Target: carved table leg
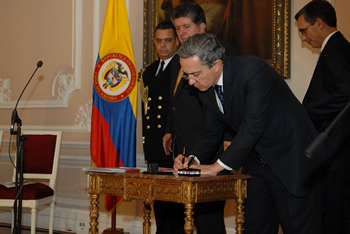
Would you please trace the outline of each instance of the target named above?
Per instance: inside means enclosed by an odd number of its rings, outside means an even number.
[[[240,179],[239,179],[236,181],[237,199],[236,198],[237,203],[236,220],[236,228],[237,234],[242,234],[244,230],[243,225],[245,221],[244,214],[244,210],[243,212],[244,206],[244,201],[247,196],[247,180],[243,181]]]
[[[150,223],[151,215],[150,217],[151,209],[150,204],[144,203],[144,217],[143,230],[143,234],[150,234],[151,232],[151,221]]]
[[[186,234],[192,234],[194,230],[194,220],[193,216],[194,212],[193,213],[194,205],[192,204],[185,204],[185,209],[187,210],[183,213],[185,213],[185,221],[184,230]]]
[[[90,217],[90,225],[89,234],[98,234],[98,230],[97,226],[98,224],[99,210],[98,212],[99,206],[98,208],[99,200],[99,195],[97,194],[90,194],[91,198]]]
[[[244,230],[243,225],[245,221],[244,216],[244,210],[243,212],[244,206],[244,199],[237,199],[237,208],[236,223],[236,228],[237,234],[242,234]]]

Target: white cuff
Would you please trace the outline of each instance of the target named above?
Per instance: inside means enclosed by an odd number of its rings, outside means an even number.
[[[233,169],[229,167],[222,162],[221,163],[220,159],[218,159],[217,162],[223,167],[227,170],[232,171],[230,170],[234,170]]]

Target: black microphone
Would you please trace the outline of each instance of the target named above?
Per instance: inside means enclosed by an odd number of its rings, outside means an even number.
[[[12,113],[11,120],[11,133],[12,133],[14,129],[14,123],[21,124],[20,121],[21,121],[18,116],[17,111],[17,107],[20,100],[25,90],[32,79],[38,68],[42,66],[43,64],[43,62],[41,60],[37,62],[37,66],[29,80],[23,90],[18,99],[14,109]]]
[[[328,138],[329,133],[333,130],[334,127],[344,115],[348,110],[350,107],[350,102],[347,103],[347,104],[334,119],[329,125],[326,129],[326,130],[320,133],[311,143],[306,149],[304,152],[304,153],[308,158],[312,158],[318,151],[323,144]]]
[[[37,67],[41,67],[43,64],[44,63],[40,60],[39,62],[38,60]]]

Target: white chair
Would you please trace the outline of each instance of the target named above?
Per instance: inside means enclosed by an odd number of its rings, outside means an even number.
[[[56,181],[58,166],[60,146],[61,146],[61,131],[23,131],[22,135],[28,139],[24,141],[24,155],[23,177],[25,181],[33,181],[36,183],[24,185],[22,191],[23,196],[22,203],[22,208],[31,208],[31,234],[35,234],[36,228],[36,218],[37,208],[50,204],[49,233],[53,234],[54,218],[54,213],[56,197],[55,188],[56,190]],[[15,194],[15,188],[7,188],[4,186],[0,186],[0,207],[13,207]],[[12,182],[15,182],[15,168],[14,171]],[[14,225],[12,222],[12,231]],[[47,183],[42,183],[44,181]]]

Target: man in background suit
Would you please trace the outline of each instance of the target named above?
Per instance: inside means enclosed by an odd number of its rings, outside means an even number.
[[[159,59],[149,65],[143,73],[140,81],[142,101],[143,102],[142,111],[142,122],[143,144],[145,159],[148,164],[158,164],[158,166],[172,168],[173,166],[173,156],[166,155],[163,149],[162,140],[165,130],[168,112],[169,103],[170,81],[171,67],[175,60],[177,48],[179,44],[174,26],[170,21],[165,21],[158,24],[155,30],[155,35],[154,42],[157,54]],[[177,209],[178,204],[159,201],[155,201],[153,205],[157,228],[157,234],[180,233],[184,232],[182,216],[173,216],[171,210]]]
[[[221,32],[223,23],[224,23],[225,19],[225,13],[226,7],[228,3],[228,0],[171,0],[169,6],[173,9],[186,2],[194,2],[200,6],[203,10],[205,14],[207,30],[208,31],[218,36]]]
[[[200,91],[200,99],[204,109],[206,129],[202,133],[196,145],[191,153],[197,158],[196,163],[207,164],[215,154],[215,151],[221,140],[226,127],[230,127],[237,132],[230,146],[223,152],[215,163],[210,165],[194,165],[190,167],[201,169],[201,174],[216,174],[225,169],[232,169],[237,170],[243,165],[243,172],[252,176],[247,185],[248,193],[245,205],[246,222],[244,226],[246,234],[271,234],[278,233],[278,226],[280,222],[284,234],[320,234],[321,217],[320,212],[320,184],[318,178],[312,178],[318,165],[318,161],[305,157],[304,150],[316,135],[316,131],[305,110],[293,94],[283,79],[271,66],[261,59],[251,56],[235,56],[224,59],[224,49],[213,34],[192,35],[179,49],[177,53],[180,57],[181,66],[189,83]],[[182,164],[182,154],[175,159],[174,166],[175,171],[187,165]],[[214,85],[221,85],[221,91],[214,91]]]
[[[332,5],[326,1],[312,1],[302,8],[295,16],[302,41],[308,43],[314,48],[320,48],[321,52],[308,89],[303,101],[304,106],[319,133],[323,132],[350,100],[350,44],[337,29],[337,24],[336,13]],[[322,150],[326,152],[329,158],[328,167],[323,178],[323,233],[350,233],[350,127],[349,114],[346,114],[339,122],[331,133]]]

